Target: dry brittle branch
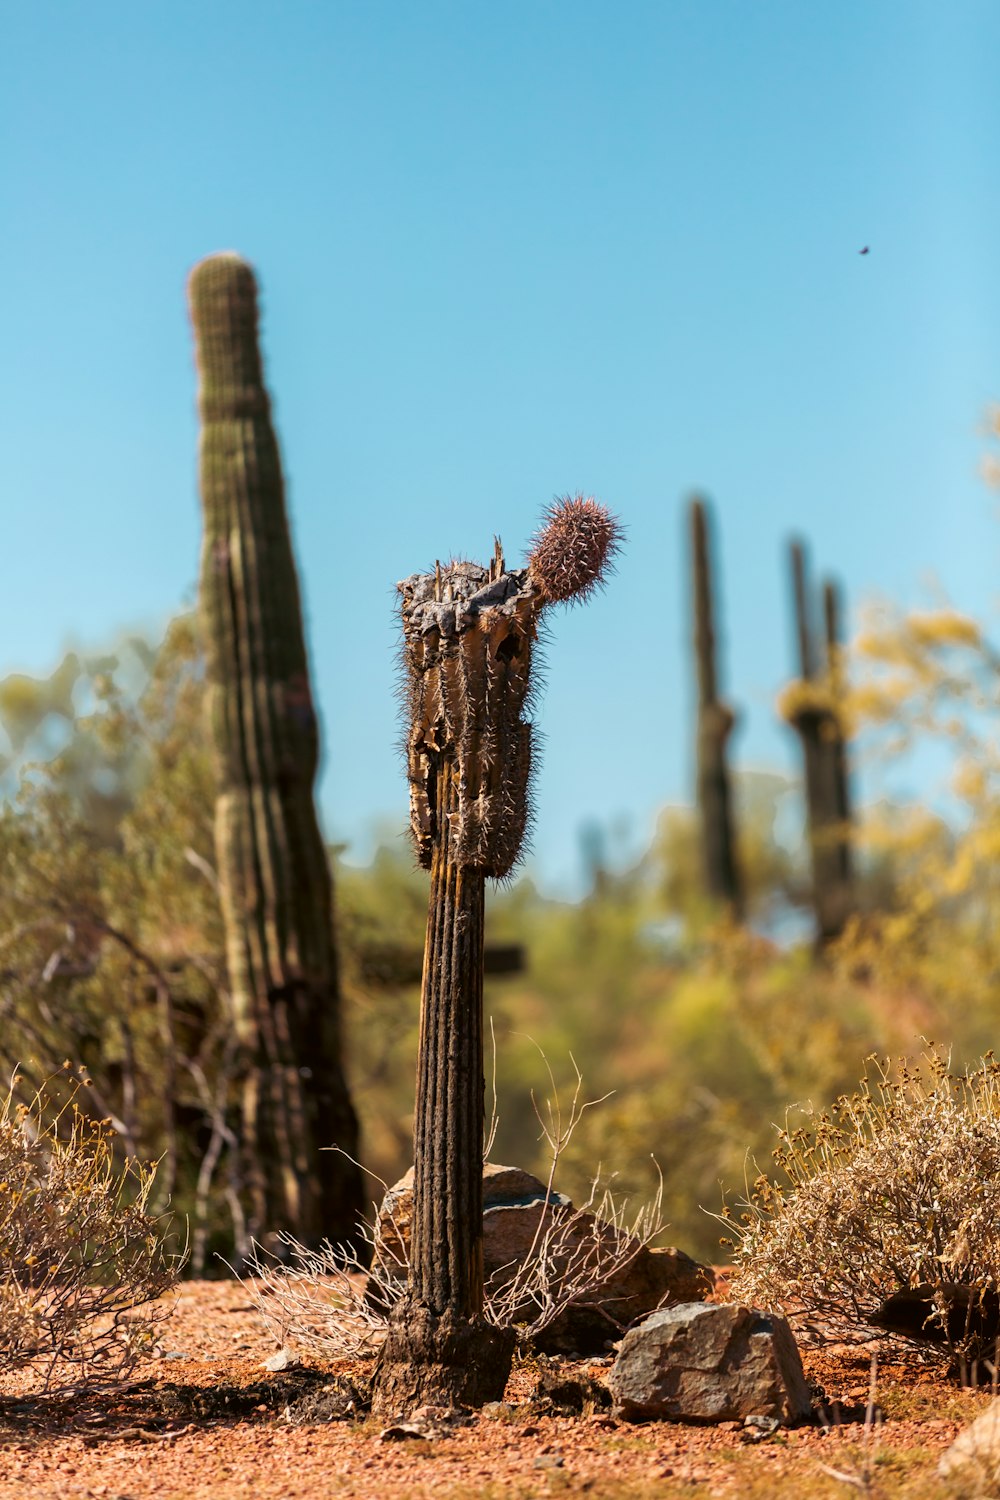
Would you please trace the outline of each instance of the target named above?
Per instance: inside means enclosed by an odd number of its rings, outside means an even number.
[[[613,1182],[598,1169],[584,1203],[576,1209],[564,1203],[554,1188],[557,1167],[586,1111],[604,1101],[584,1099],[582,1076],[573,1061],[575,1078],[568,1106],[562,1103],[545,1055],[551,1091],[536,1112],[549,1157],[545,1197],[538,1202],[538,1220],[530,1246],[522,1259],[497,1269],[486,1282],[484,1314],[495,1327],[515,1327],[525,1347],[570,1307],[606,1298],[601,1293],[663,1230],[662,1176],[651,1199],[634,1209],[627,1198],[613,1192]],[[385,1200],[359,1232],[372,1260],[366,1272],[367,1253],[325,1244],[313,1251],[285,1234],[276,1253],[256,1247],[248,1262],[246,1287],[275,1343],[327,1358],[360,1358],[378,1349],[405,1287],[409,1268],[407,1230],[396,1218],[387,1185],[378,1178]],[[493,1118],[486,1138],[493,1139],[497,1121],[495,1096]]]

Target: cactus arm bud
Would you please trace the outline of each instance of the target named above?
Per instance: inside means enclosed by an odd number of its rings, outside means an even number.
[[[608,509],[593,498],[578,493],[575,497],[565,497],[552,503],[543,516],[543,523],[534,537],[528,561],[528,572],[544,604],[573,600],[581,603],[607,580],[622,542],[622,524]]]

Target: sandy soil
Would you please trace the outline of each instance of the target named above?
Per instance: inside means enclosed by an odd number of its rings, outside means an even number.
[[[262,1367],[275,1346],[263,1331],[245,1288],[236,1282],[201,1282],[182,1285],[173,1315],[162,1331],[159,1357],[143,1363],[125,1390],[41,1398],[12,1375],[0,1380],[0,1499],[96,1497],[106,1500],[322,1500],[328,1497],[422,1497],[581,1494],[636,1500],[647,1495],[794,1496],[859,1493],[858,1488],[825,1476],[820,1464],[857,1473],[864,1458],[864,1410],[868,1392],[869,1353],[850,1349],[802,1350],[807,1376],[823,1389],[831,1413],[839,1402],[839,1423],[794,1429],[754,1442],[735,1423],[707,1429],[666,1423],[631,1427],[593,1409],[572,1417],[540,1412],[532,1398],[541,1372],[536,1364],[514,1370],[504,1407],[432,1440],[386,1440],[382,1425],[366,1419],[322,1420],[339,1377],[363,1374],[341,1362],[271,1374]],[[960,1389],[913,1356],[895,1354],[880,1361],[877,1394],[886,1419],[868,1441],[881,1495],[954,1495],[933,1478],[939,1453],[988,1402],[989,1393]],[[605,1378],[607,1363],[561,1364],[567,1373]]]

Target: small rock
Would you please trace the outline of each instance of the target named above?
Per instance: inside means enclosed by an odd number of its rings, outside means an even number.
[[[480,1411],[480,1415],[489,1419],[499,1419],[513,1415],[515,1410],[514,1406],[504,1401],[492,1401],[484,1404]]]
[[[427,1441],[427,1434],[421,1427],[413,1423],[396,1423],[384,1428],[380,1434],[380,1440],[384,1442],[393,1441],[413,1440],[417,1439]]]
[[[300,1361],[289,1348],[284,1347],[264,1361],[262,1367],[272,1373],[279,1373],[297,1367]]]
[[[750,1439],[754,1441],[758,1441],[771,1436],[778,1430],[780,1423],[777,1418],[758,1414],[750,1414],[744,1420],[743,1427]]]
[[[448,1408],[432,1406],[420,1406],[405,1419],[392,1424],[380,1433],[382,1441],[413,1439],[435,1440],[452,1436],[458,1428],[469,1424],[474,1418],[469,1409],[464,1407]]]
[[[974,1487],[967,1492],[971,1500],[975,1496],[994,1495],[1000,1478],[1000,1401],[995,1400],[979,1418],[961,1432],[941,1458],[938,1471],[940,1475],[947,1476],[961,1471]]]
[[[695,1303],[656,1311],[627,1334],[610,1377],[614,1415],[633,1422],[654,1419],[714,1423],[757,1416],[787,1424],[811,1415],[811,1404],[798,1350],[785,1319],[734,1304],[714,1305]]]

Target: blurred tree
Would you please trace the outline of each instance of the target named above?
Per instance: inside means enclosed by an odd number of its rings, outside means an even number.
[[[931,751],[944,772],[942,788],[931,804],[883,802],[870,809],[863,830],[863,845],[880,865],[881,904],[851,923],[836,953],[841,967],[898,992],[928,996],[952,1013],[948,1037],[963,1054],[976,1054],[993,1043],[1000,1014],[1000,758],[995,727],[1000,701],[1000,657],[979,623],[942,600],[934,610],[903,612],[885,603],[871,608],[855,647],[857,683],[849,699],[850,712],[868,758],[896,764],[917,747],[926,761]]]
[[[90,1079],[94,1113],[111,1118],[125,1154],[164,1158],[156,1188],[161,1209],[169,1200],[190,1214],[195,1266],[203,1266],[209,1244],[239,1245],[242,1227],[227,1173],[233,1140],[227,1085],[230,1047],[219,916],[212,864],[211,775],[203,721],[203,671],[193,624],[187,617],[174,621],[158,653],[133,639],[112,655],[73,661],[73,701],[63,700],[62,748],[45,760],[29,758],[47,749],[44,714],[23,734],[17,792],[0,813],[0,1061],[8,1072],[20,1064],[29,1087],[70,1061]],[[18,680],[22,702],[33,696],[24,679]],[[52,678],[34,694],[45,699]]]

